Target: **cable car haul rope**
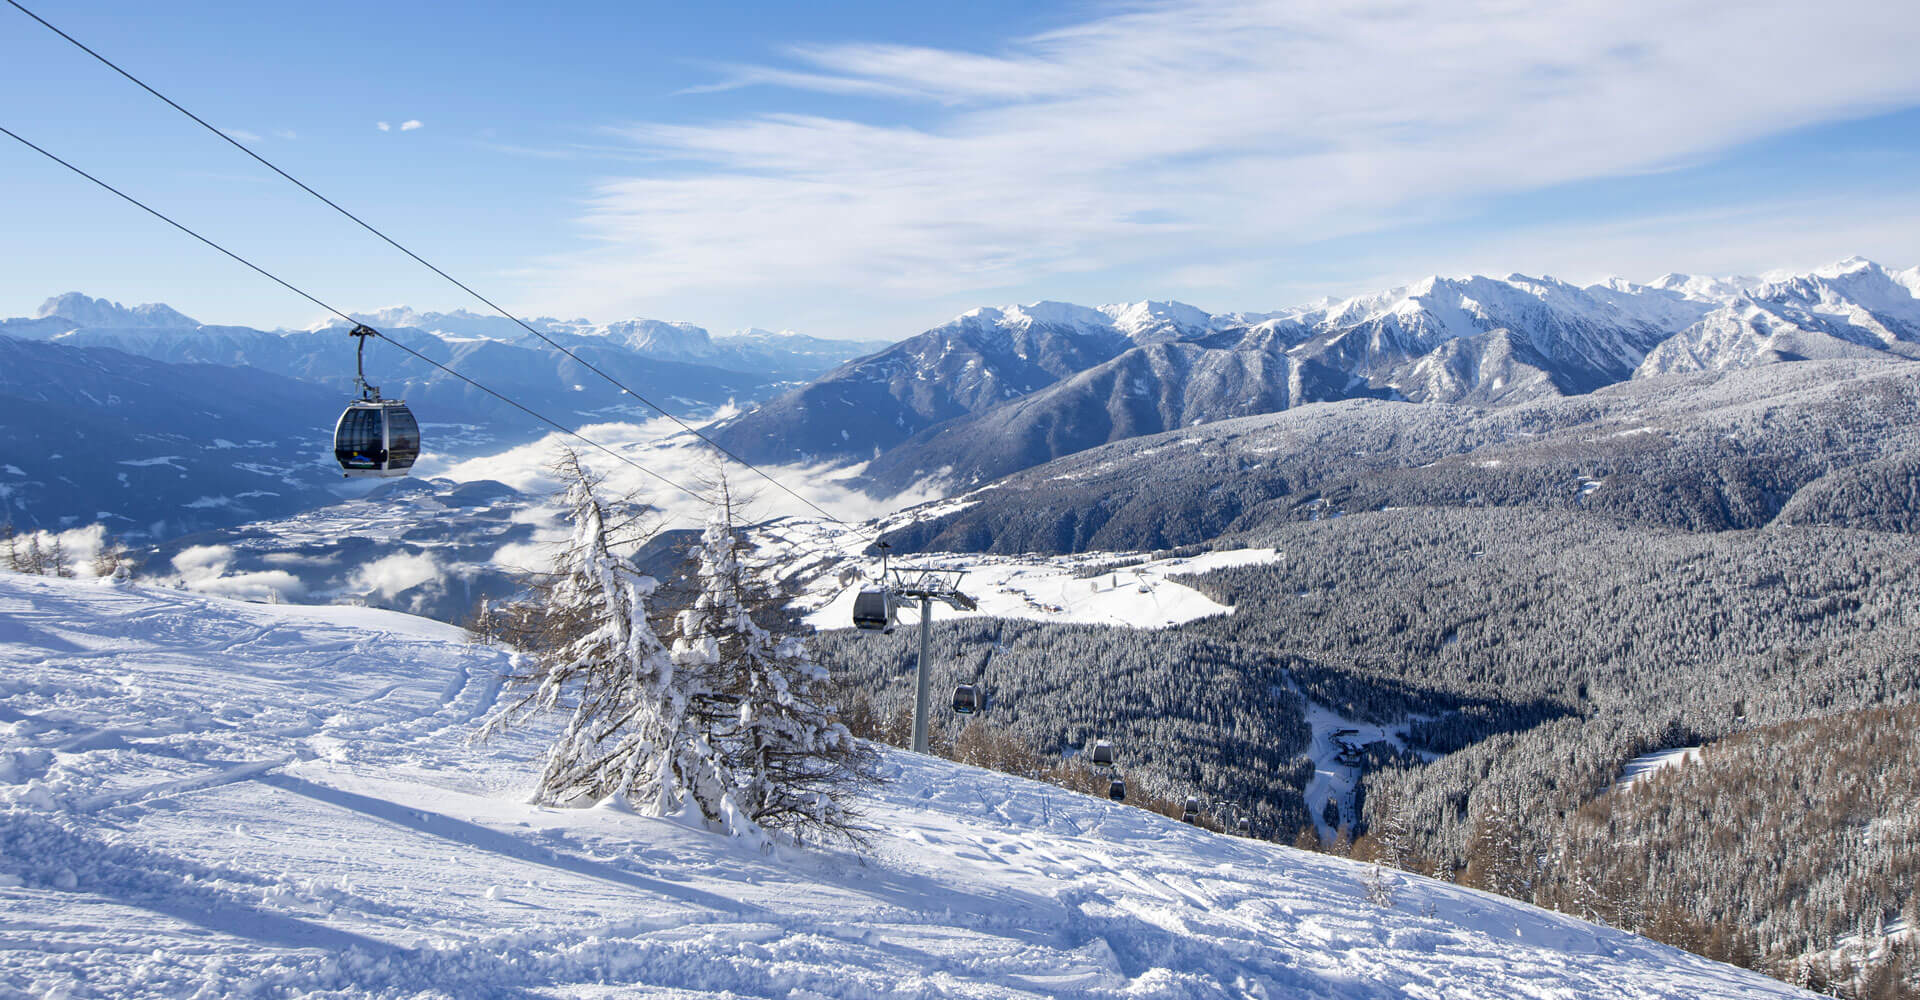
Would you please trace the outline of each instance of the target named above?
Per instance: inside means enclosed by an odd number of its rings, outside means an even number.
[[[1,125],[0,133],[35,151],[178,230],[349,323],[358,323],[351,316],[157,210]],[[712,503],[705,496],[656,472],[560,423],[392,338],[381,334],[381,339],[409,355],[570,436],[703,503]]]
[[[335,211],[348,218],[355,225],[360,226],[387,244],[396,250],[400,251],[412,259],[422,267],[435,274],[439,274],[448,282],[463,292],[467,292],[468,296],[487,304],[485,305],[506,319],[514,322],[529,334],[538,338],[546,345],[565,355],[586,369],[611,383],[616,388],[627,395],[631,395],[646,405],[661,417],[665,417],[681,427],[680,429],[706,443],[710,447],[728,459],[732,459],[733,463],[738,464],[749,470],[776,488],[797,500],[810,509],[820,515],[843,528],[849,528],[850,531],[852,526],[837,516],[827,509],[808,499],[782,482],[771,476],[762,470],[756,464],[750,463],[746,459],[742,459],[732,451],[728,451],[724,445],[720,445],[720,441],[714,441],[705,434],[699,433],[699,428],[695,428],[666,409],[666,407],[662,407],[652,399],[648,399],[639,392],[634,392],[634,388],[630,388],[626,382],[621,382],[607,371],[585,359],[561,343],[540,331],[518,317],[517,317],[502,307],[492,299],[483,296],[473,288],[452,274],[448,274],[433,263],[412,250],[408,250],[393,238],[387,234],[358,215],[354,215],[339,203],[314,190],[304,182],[293,175],[284,171],[269,159],[253,152],[250,148],[226,132],[220,131],[214,127],[212,123],[190,111],[165,94],[161,94],[158,90],[138,77],[135,77],[120,65],[96,52],[87,46],[73,35],[69,35],[51,23],[44,17],[40,17],[39,13],[32,12],[23,6],[19,0],[6,0],[13,9],[35,19],[43,27],[55,35],[59,35],[81,51],[98,61],[122,77],[127,77],[127,81],[130,81],[141,90],[145,90],[155,98],[167,106],[172,107],[193,121],[208,132],[212,132],[233,148],[251,157],[261,165],[272,171],[298,188],[309,194]],[[698,494],[677,484],[672,484],[675,488],[686,493]],[[649,470],[648,475],[659,480],[660,476],[658,476]],[[553,425],[553,420],[548,420],[544,417],[540,418]],[[492,390],[485,390],[493,395],[500,395]],[[703,497],[703,503],[713,503]],[[46,150],[40,150],[41,154],[51,155],[53,154],[46,154]],[[354,322],[350,317],[344,317],[349,322]],[[300,295],[311,300],[311,296],[305,296],[305,293]],[[633,463],[629,460],[627,464],[633,464],[637,467],[637,463]],[[520,407],[521,411],[526,411],[526,407]],[[259,271],[256,266],[254,271]],[[19,138],[19,136],[13,136],[13,138]],[[286,284],[286,282],[280,282],[280,284]],[[334,309],[328,309],[328,311],[334,311]],[[452,369],[447,369],[450,373]],[[38,150],[38,146],[34,147]],[[12,132],[7,133],[12,135]],[[25,140],[20,141],[25,143]],[[31,141],[28,145],[31,146]],[[65,164],[65,161],[60,162]],[[114,193],[119,195],[119,192]],[[125,199],[125,196],[120,197]],[[141,206],[146,208],[146,205]],[[184,226],[179,227],[184,229]],[[287,287],[292,289],[292,286]],[[478,387],[478,384],[473,385]],[[505,400],[505,397],[500,398]],[[508,402],[511,403],[511,398]],[[527,412],[532,414],[532,411]],[[626,462],[626,459],[621,460]],[[666,483],[666,480],[661,481]]]
[[[545,334],[317,190],[297,178],[95,50],[15,0],[5,0],[12,7],[175,110],[435,274],[462,290],[548,345],[663,416],[728,459],[745,468],[831,522],[852,531],[853,526],[728,449],[596,365]],[[385,337],[390,343],[497,398],[608,453],[648,475],[706,504],[713,501],[644,467],[486,387]],[[8,130],[6,134],[166,221],[353,324],[358,322],[244,260]]]

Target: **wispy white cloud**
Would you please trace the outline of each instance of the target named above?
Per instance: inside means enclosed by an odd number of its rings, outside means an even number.
[[[791,50],[796,67],[734,67],[716,88],[765,87],[894,98],[915,115],[869,119],[773,113],[687,125],[633,123],[619,133],[664,166],[599,185],[584,220],[598,246],[555,264],[546,278],[571,301],[615,310],[674,290],[755,286],[880,288],[904,295],[986,289],[1124,267],[1176,270],[1197,259],[1234,262],[1323,239],[1449,216],[1476,197],[1672,167],[1773,132],[1920,102],[1920,20],[1880,0],[1835,0],[1810,17],[1801,3],[1644,0],[1550,7],[1507,0],[1298,3],[1177,1],[1145,4],[983,53],[892,45],[824,45]],[[1189,273],[1192,281],[1228,284],[1237,267],[1211,265]]]
[[[186,589],[239,599],[258,600],[297,599],[305,594],[305,586],[298,578],[287,572],[278,570],[232,574],[228,573],[234,551],[230,546],[192,546],[175,555],[171,561],[177,583]]]
[[[573,148],[558,148],[530,146],[485,140],[475,143],[479,148],[510,155],[552,160],[568,160],[577,158],[580,154],[578,150]]]
[[[852,78],[824,73],[805,72],[752,66],[720,67],[729,74],[726,79],[713,83],[687,87],[675,92],[680,95],[728,92],[763,85],[801,89],[844,95],[898,98],[937,98],[931,91],[878,81]]]
[[[354,589],[376,593],[389,598],[420,584],[439,578],[441,574],[441,566],[430,553],[398,552],[359,567],[351,577],[350,584]]]
[[[412,120],[410,119],[400,124],[399,129],[402,131],[409,131],[418,129],[423,127],[423,123],[418,120]]]
[[[253,143],[261,142],[264,136],[260,133],[245,129],[230,128],[221,130],[227,135],[242,142]],[[293,129],[274,129],[267,133],[275,138],[283,140],[294,140],[299,137]]]
[[[376,122],[376,128],[381,131],[384,132],[390,131],[392,126],[389,122],[384,121]]]

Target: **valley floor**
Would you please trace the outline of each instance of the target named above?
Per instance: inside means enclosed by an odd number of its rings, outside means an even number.
[[[867,814],[878,832],[870,854],[787,847],[770,856],[686,825],[613,808],[551,809],[525,804],[540,733],[472,748],[465,739],[496,701],[507,655],[436,622],[370,610],[244,604],[162,590],[0,574],[0,997],[301,995],[899,997],[1677,998],[1803,996],[1786,985],[1625,934],[1466,889],[1400,874],[1390,909],[1368,902],[1364,865],[1201,830],[1049,786],[891,750]]]

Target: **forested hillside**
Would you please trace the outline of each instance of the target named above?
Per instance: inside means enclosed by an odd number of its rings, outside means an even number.
[[[990,723],[1050,755],[1073,756],[1103,738],[1116,743],[1121,768],[1135,793],[1175,799],[1203,790],[1210,802],[1246,808],[1263,831],[1290,834],[1311,821],[1300,793],[1310,775],[1302,700],[1285,686],[1290,662],[1263,649],[1171,632],[1145,632],[1089,626],[1054,626],[1004,619],[977,619],[938,628],[934,635],[936,701],[944,701],[961,682],[985,687]],[[823,632],[815,647],[845,687],[884,715],[910,709],[918,633],[904,628],[887,637]],[[966,720],[941,711],[944,738],[956,738]]]
[[[1865,869],[1840,863],[1827,875],[1765,853],[1777,834],[1748,826],[1767,809],[1811,814],[1775,818],[1809,850],[1838,849],[1863,823],[1895,839],[1913,835],[1916,817],[1900,795],[1850,793],[1893,784],[1900,757],[1853,757],[1867,770],[1754,789],[1754,806],[1671,805],[1720,845],[1733,836],[1754,852],[1689,882],[1660,867],[1628,903],[1600,905],[1585,887],[1642,878],[1619,856],[1602,866],[1578,859],[1610,836],[1583,825],[1631,758],[1651,750],[1920,701],[1920,619],[1912,610],[1920,544],[1906,534],[1796,525],[1703,534],[1562,510],[1411,508],[1271,525],[1231,541],[1279,549],[1285,562],[1220,570],[1188,581],[1236,612],[1160,632],[968,620],[936,629],[936,690],[975,680],[991,691],[988,718],[1048,752],[1069,755],[1095,737],[1117,737],[1128,755],[1129,779],[1162,794],[1251,807],[1263,836],[1290,840],[1329,804],[1300,797],[1314,773],[1298,694],[1349,719],[1405,724],[1411,753],[1367,753],[1357,801],[1332,803],[1334,816],[1361,818],[1350,834],[1394,828],[1406,865],[1631,927],[1778,971],[1806,951],[1824,951],[1860,924],[1867,904],[1897,915],[1912,890],[1847,888]],[[883,639],[823,635],[824,657],[893,706],[910,697],[912,653],[901,635]],[[1772,914],[1739,951],[1728,930],[1762,908]],[[1773,911],[1800,892],[1793,915]]]
[[[1500,874],[1537,882],[1536,899],[1557,909],[1632,928],[1714,957],[1765,967],[1803,985],[1830,985],[1872,1000],[1898,996],[1911,962],[1911,929],[1920,926],[1920,751],[1912,737],[1920,721],[1920,705],[1885,707],[1757,728],[1707,745],[1697,759],[1615,793],[1597,796],[1564,820],[1535,870]]]

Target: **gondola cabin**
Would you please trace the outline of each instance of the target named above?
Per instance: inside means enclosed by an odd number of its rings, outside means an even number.
[[[975,685],[963,684],[956,688],[953,698],[953,711],[959,714],[966,715],[977,714],[984,706],[984,692]]]
[[[421,438],[418,423],[403,401],[374,398],[357,400],[350,403],[337,422],[334,437],[334,448],[336,459],[346,477],[399,477],[407,475],[420,454]]]
[[[893,632],[893,602],[890,594],[885,588],[866,588],[856,596],[853,612],[853,622],[857,630],[887,634]]]
[[[1098,767],[1112,767],[1115,762],[1114,750],[1110,742],[1105,740],[1100,740],[1095,742],[1091,752],[1091,763]]]
[[[1124,801],[1126,796],[1126,790],[1124,780],[1116,776],[1110,781],[1108,789],[1108,797],[1113,801],[1117,802]]]
[[[1190,797],[1186,800],[1182,816],[1182,821],[1190,824],[1197,823],[1200,812],[1200,804],[1197,797]]]

